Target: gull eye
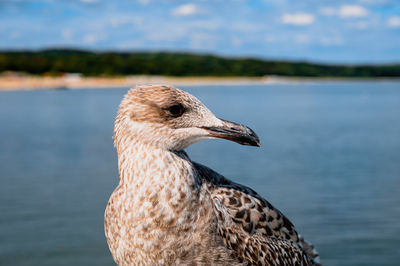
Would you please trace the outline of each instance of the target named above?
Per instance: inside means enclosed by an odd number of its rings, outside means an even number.
[[[173,105],[167,108],[167,110],[173,118],[174,117],[178,117],[182,115],[185,111],[185,108],[180,104],[175,104],[177,105]]]

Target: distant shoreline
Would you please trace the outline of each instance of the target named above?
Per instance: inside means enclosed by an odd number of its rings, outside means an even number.
[[[142,84],[165,84],[179,86],[194,86],[217,85],[252,85],[275,84],[283,84],[323,82],[340,82],[344,81],[348,82],[363,81],[400,81],[400,78],[330,78],[288,77],[267,76],[263,77],[214,77],[210,76],[204,77],[182,77],[160,76],[147,76],[143,75],[120,77],[85,77],[73,75],[67,75],[59,77],[37,76],[9,74],[4,74],[0,76],[0,91],[27,91],[40,90],[57,89],[61,90],[66,89],[83,89],[106,88],[128,88]]]
[[[395,77],[400,78],[400,62],[376,64],[353,64],[337,63],[275,60],[263,58],[251,57],[226,56],[211,54],[165,51],[95,51],[66,48],[34,50],[18,50],[12,51],[0,50],[0,72],[8,71],[23,72],[27,74],[40,75],[47,73],[49,75],[68,75],[73,73],[84,76],[104,76],[155,75],[161,76],[196,77],[210,76],[221,77],[262,77],[266,75],[275,75],[285,77],[333,77],[366,78]]]

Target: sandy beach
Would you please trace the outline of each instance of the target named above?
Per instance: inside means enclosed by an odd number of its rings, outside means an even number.
[[[265,84],[273,81],[275,79],[268,77],[176,77],[154,76],[141,76],[113,77],[86,77],[71,74],[58,77],[21,75],[8,73],[9,74],[0,75],[0,91],[33,90],[58,89],[80,89],[120,87],[130,87],[142,84],[154,84],[187,85],[218,85],[223,84],[227,85],[234,84]]]
[[[379,81],[394,80],[399,81],[399,79],[393,78],[382,78],[378,79],[374,78],[321,78],[299,77],[283,77],[275,76],[253,77],[214,77],[210,76],[204,77],[181,77],[159,76],[148,76],[144,75],[113,77],[85,77],[78,74],[66,74],[62,76],[55,77],[49,76],[38,76],[22,74],[10,72],[0,74],[0,91],[27,91],[31,90],[66,89],[82,89],[105,88],[127,88],[142,84],[164,84],[178,86],[215,85],[240,85],[251,84],[249,85],[275,84],[311,83],[351,81],[381,80]]]

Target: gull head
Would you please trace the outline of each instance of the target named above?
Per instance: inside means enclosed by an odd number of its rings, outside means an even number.
[[[230,140],[245,145],[256,146],[260,146],[260,142],[258,137],[253,130],[245,126],[218,118],[204,105],[197,98],[186,92],[171,86],[157,85],[147,85],[134,87],[126,94],[120,105],[118,113],[115,121],[114,136],[114,143],[118,150],[122,149],[122,146],[128,146],[134,144],[150,145],[156,148],[165,149],[173,151],[179,151],[194,143],[205,139],[220,138]]]

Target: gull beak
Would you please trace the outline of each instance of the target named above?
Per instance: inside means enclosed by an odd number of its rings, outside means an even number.
[[[222,126],[212,127],[201,127],[208,131],[210,137],[219,138],[230,140],[238,143],[244,145],[255,146],[260,147],[261,145],[259,138],[255,132],[251,129],[249,127],[221,119],[222,123]]]

